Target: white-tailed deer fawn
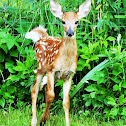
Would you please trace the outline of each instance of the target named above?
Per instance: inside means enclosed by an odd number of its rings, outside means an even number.
[[[76,35],[76,31],[78,23],[78,21],[82,18],[87,16],[90,11],[91,7],[91,0],[87,0],[81,5],[76,13],[72,12],[63,12],[61,6],[54,0],[50,0],[50,7],[52,14],[60,19],[61,19],[63,26],[63,38],[61,39],[57,37],[49,37],[45,29],[41,26],[38,27],[34,29],[26,34],[26,38],[31,39],[36,43],[35,48],[38,64],[37,72],[35,81],[33,85],[31,94],[32,100],[32,119],[31,124],[32,126],[36,126],[37,122],[36,113],[36,104],[38,93],[45,84],[46,107],[45,110],[41,118],[40,124],[44,124],[49,116],[49,112],[50,104],[53,100],[55,96],[54,89],[54,81],[58,79],[62,79],[64,81],[63,88],[63,107],[65,112],[66,126],[70,126],[69,119],[69,113],[70,101],[69,94],[71,85],[71,81],[72,77],[76,70],[77,66],[77,52]]]

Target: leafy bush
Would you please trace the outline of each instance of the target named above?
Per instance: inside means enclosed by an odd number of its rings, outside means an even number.
[[[124,0],[115,1],[117,2],[106,0],[98,0],[96,1],[92,0],[92,8],[90,13],[86,19],[82,19],[78,28],[77,33],[78,55],[78,64],[77,71],[73,79],[70,95],[71,97],[71,109],[77,108],[78,110],[86,115],[90,115],[92,113],[95,115],[103,115],[110,118],[122,117],[126,117],[126,74],[126,52],[125,50],[126,46],[126,42],[125,35],[126,37],[125,26],[126,28],[125,16],[126,12]],[[24,40],[24,35],[27,31],[40,24],[44,25],[48,29],[48,33],[51,35],[61,37],[63,32],[62,29],[61,22],[52,15],[49,9],[49,1],[47,0],[31,1],[27,0],[11,1],[8,0],[8,3],[1,2],[0,7],[0,64],[0,107],[2,108],[6,107],[10,104],[15,107],[25,106],[31,102],[30,94],[32,86],[34,82],[35,76],[34,70],[36,70],[37,66],[37,62],[35,56],[33,43],[29,40]],[[58,111],[62,107],[63,81],[58,81],[55,86],[56,94],[56,101],[54,105],[52,102],[52,111],[54,108]],[[68,1],[67,4],[63,1],[59,1],[63,7],[63,11],[67,11],[74,7],[74,12],[83,1],[74,2]],[[38,97],[38,103],[41,103],[41,99],[44,99],[43,90]],[[41,107],[45,107],[45,103]]]

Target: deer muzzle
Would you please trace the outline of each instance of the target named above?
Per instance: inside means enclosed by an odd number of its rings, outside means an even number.
[[[67,36],[72,37],[74,34],[74,32],[71,28],[70,26],[68,30],[66,33]]]

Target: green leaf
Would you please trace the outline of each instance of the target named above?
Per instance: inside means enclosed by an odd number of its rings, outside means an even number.
[[[85,106],[87,107],[91,105],[91,100],[87,100],[89,101],[86,101]]]
[[[121,115],[122,115],[126,116],[126,107],[123,107],[123,109],[121,113]]]
[[[14,46],[15,42],[12,38],[11,40],[8,40],[7,45],[7,46],[9,50]]]
[[[113,116],[117,116],[118,112],[118,109],[116,108],[112,108],[110,112],[111,115]]]
[[[113,86],[113,91],[115,91],[119,90],[119,86],[117,84]]]
[[[116,106],[116,102],[114,98],[110,97],[109,96],[108,101],[107,103],[114,106],[115,104]]]
[[[2,98],[0,98],[0,104],[4,109],[5,104],[5,100],[2,96]]]
[[[17,61],[17,66],[13,67],[14,70],[18,71],[22,71],[26,70],[26,68],[24,64],[25,63],[20,62],[22,61]]]
[[[10,103],[8,104],[13,103],[14,103],[14,100],[10,99],[9,99],[5,101],[7,102],[5,103]]]
[[[122,84],[122,87],[125,88],[126,88],[126,82],[125,80]]]
[[[115,37],[111,37],[111,36],[106,39],[110,41],[116,40],[116,38]]]
[[[100,76],[96,74],[97,75],[93,75],[90,79],[94,81],[98,81],[100,77]]]
[[[7,48],[6,44],[2,44],[0,47],[4,50],[7,55],[8,52],[8,46]]]
[[[12,74],[7,78],[13,81],[19,81],[20,77],[21,79],[21,74],[13,75]]]
[[[98,84],[104,83],[105,77],[105,75],[103,71],[97,71],[95,76],[94,74],[91,78],[92,79],[90,80],[97,81],[97,85]]]
[[[90,59],[91,61],[99,59],[97,55],[92,55]]]
[[[15,66],[13,69],[17,71],[21,71],[25,70],[25,67],[19,66]]]
[[[91,92],[93,93],[90,93],[91,98],[95,98],[96,92]]]
[[[5,92],[4,96],[2,96],[6,99],[11,98],[13,97],[9,94],[11,93]]]
[[[33,60],[31,60],[28,56],[25,62],[27,68],[30,68],[32,66],[33,62]]]
[[[120,72],[117,68],[115,71],[115,68],[112,72],[112,74],[116,76],[120,74]]]
[[[84,89],[89,92],[98,91],[95,84],[93,84],[89,86]]]
[[[103,41],[105,47],[107,48],[108,46],[108,42],[107,41]]]
[[[6,62],[5,64],[5,68],[8,69],[9,72],[11,73],[15,73],[14,69],[13,68],[13,63],[9,62]]]
[[[105,113],[108,115],[109,115],[110,111],[107,107],[106,109],[105,107],[104,112]]]
[[[122,104],[126,103],[126,97],[125,99],[124,95],[121,95],[118,100],[120,104]]]
[[[87,110],[84,112],[84,114],[87,118],[88,114],[89,116],[91,112]]]
[[[100,80],[97,81],[97,84],[101,84],[104,83],[105,78],[102,77],[98,79]]]
[[[89,59],[89,57],[83,54],[84,55],[80,55],[81,57],[81,58],[85,59]]]

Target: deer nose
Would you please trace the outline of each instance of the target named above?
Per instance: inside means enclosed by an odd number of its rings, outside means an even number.
[[[68,30],[66,33],[67,36],[72,37],[74,34],[74,32],[71,28],[70,26]]]

